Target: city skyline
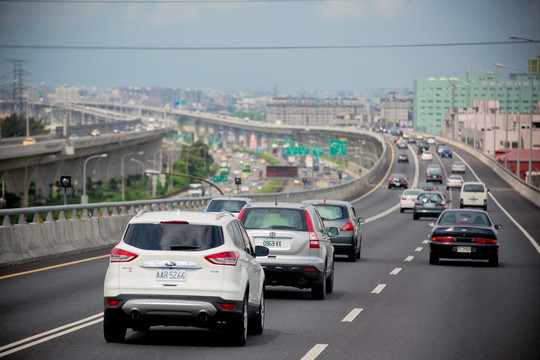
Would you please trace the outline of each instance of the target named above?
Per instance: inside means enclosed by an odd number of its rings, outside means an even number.
[[[414,80],[432,77],[455,77],[463,79],[468,71],[496,71],[495,63],[527,69],[527,59],[535,57],[540,49],[539,43],[512,41],[508,36],[513,35],[536,40],[540,39],[539,2],[526,0],[512,2],[483,0],[450,2],[432,2],[425,0],[306,0],[302,1],[254,0],[199,0],[148,1],[38,0],[12,1],[0,1],[0,62],[1,86],[12,82],[13,59],[26,60],[23,70],[33,75],[24,82],[33,85],[111,88],[125,86],[156,86],[177,89],[209,89],[227,92],[251,92],[272,93],[362,91],[369,88],[413,88]]]

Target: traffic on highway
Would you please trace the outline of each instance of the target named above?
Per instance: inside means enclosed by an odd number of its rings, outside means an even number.
[[[0,269],[0,311],[4,325],[0,333],[0,357],[8,359],[91,359],[102,358],[145,359],[149,358],[232,359],[534,359],[540,354],[540,344],[537,340],[540,329],[540,257],[538,208],[518,193],[475,156],[449,145],[452,156],[440,156],[435,143],[419,152],[417,144],[398,145],[389,135],[387,165],[370,187],[349,199],[317,199],[316,206],[324,207],[324,200],[344,200],[352,206],[351,224],[328,225],[344,211],[336,207],[317,210],[313,203],[247,203],[239,214],[170,212],[162,219],[155,212],[135,218],[120,245],[112,248]],[[205,240],[178,243],[170,230],[191,227],[185,234],[198,234],[202,227],[220,227],[216,235]],[[362,234],[354,248],[333,253],[332,240],[354,228]],[[252,189],[260,185],[261,159],[249,159],[252,175],[243,178]],[[464,187],[446,183],[452,174],[460,174],[464,183],[472,185],[468,194],[463,194]],[[248,159],[232,156],[228,160],[231,176]],[[159,231],[160,243],[152,243],[143,231]],[[259,273],[256,284],[264,277],[265,287],[245,285]],[[391,182],[394,174],[403,174],[408,182]],[[185,321],[188,312],[197,316],[197,321]],[[440,214],[454,215],[446,224]],[[421,189],[406,199],[405,191]],[[421,155],[430,150],[431,158]],[[232,280],[236,285],[226,290]]]

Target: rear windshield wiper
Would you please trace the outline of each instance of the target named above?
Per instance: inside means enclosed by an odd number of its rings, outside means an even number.
[[[172,250],[186,250],[199,249],[200,247],[201,246],[187,245],[171,245],[170,248]]]

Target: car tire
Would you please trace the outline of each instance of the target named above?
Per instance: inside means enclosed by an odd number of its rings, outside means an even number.
[[[414,214],[413,215],[413,220],[419,220],[420,217],[418,215]]]
[[[356,258],[358,261],[361,257],[361,241],[360,244],[357,250],[356,257]]]
[[[247,290],[242,303],[242,312],[237,319],[233,320],[230,330],[230,335],[231,343],[236,346],[244,346],[246,342],[248,329],[248,301]]]
[[[400,208],[400,212],[403,213],[404,211],[404,209],[402,208]]]
[[[330,294],[333,292],[334,282],[334,269],[332,269],[332,274],[327,278],[326,279],[326,288],[325,290],[326,294]]]
[[[264,287],[261,293],[261,299],[258,310],[257,314],[253,318],[249,320],[248,325],[249,334],[257,335],[261,335],[263,333],[265,320],[265,304]]]
[[[487,205],[486,205],[483,207],[484,211],[487,211]]]
[[[498,255],[497,253],[496,255],[495,255],[489,259],[489,265],[493,267],[498,267],[499,262]]]
[[[115,316],[111,314],[106,310],[104,314],[103,325],[103,329],[105,340],[112,343],[120,343],[124,342],[126,334],[127,328],[124,322],[119,316]]]
[[[348,261],[351,262],[356,262],[357,257],[356,256],[357,252],[356,248],[352,248],[354,249],[351,249],[348,255]]]
[[[326,281],[323,274],[321,282],[316,284],[312,284],[311,290],[312,298],[315,300],[324,300],[326,295]]]
[[[438,265],[439,263],[439,257],[432,252],[430,252],[429,259],[429,264],[432,265]]]

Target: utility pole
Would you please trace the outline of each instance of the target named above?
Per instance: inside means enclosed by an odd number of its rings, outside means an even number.
[[[30,62],[30,60],[6,60],[4,61],[13,63],[14,68],[13,71],[13,112],[21,116],[24,108],[24,94],[23,94],[25,86],[24,83],[24,77],[28,76],[31,74],[24,71],[22,67],[24,63]]]

